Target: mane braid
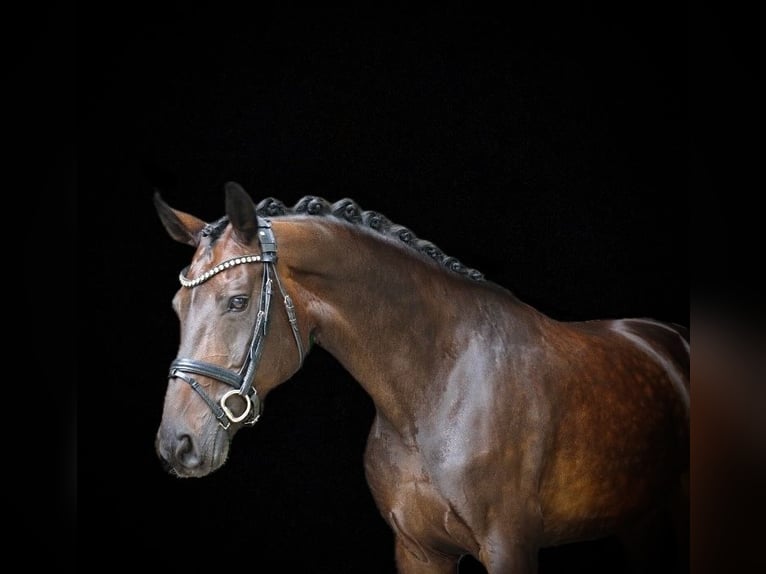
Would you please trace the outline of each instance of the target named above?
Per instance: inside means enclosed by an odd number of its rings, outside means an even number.
[[[323,198],[316,196],[305,196],[290,208],[278,199],[269,197],[259,202],[256,207],[257,214],[262,217],[272,217],[295,214],[334,217],[374,230],[385,236],[392,237],[415,251],[432,259],[447,269],[474,281],[485,281],[484,275],[478,270],[466,267],[457,258],[445,255],[442,250],[429,241],[418,238],[409,228],[392,222],[382,214],[374,211],[362,210],[356,202],[346,197],[332,204]]]
[[[208,237],[211,244],[219,238],[229,222],[228,216],[223,216],[215,221],[205,225],[201,233],[202,237]]]

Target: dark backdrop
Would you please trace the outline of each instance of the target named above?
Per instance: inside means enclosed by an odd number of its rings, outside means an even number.
[[[166,386],[165,373],[178,344],[178,324],[170,306],[179,271],[191,258],[191,250],[170,240],[161,226],[150,201],[156,188],[172,206],[209,220],[223,215],[223,182],[236,179],[258,200],[271,195],[291,205],[308,193],[333,201],[347,196],[405,226],[553,317],[568,320],[642,315],[689,325],[684,19],[662,2],[623,5],[576,3],[499,11],[446,8],[378,12],[254,4],[248,10],[183,3],[89,6],[78,19],[78,254],[86,262],[78,295],[84,340],[98,349],[104,363],[84,370],[78,383],[78,557],[88,561],[96,548],[115,564],[193,572],[213,564],[219,569],[320,572],[393,572],[392,536],[374,506],[363,477],[362,454],[374,407],[329,354],[314,348],[301,372],[270,395],[261,422],[237,435],[227,465],[205,479],[181,480],[165,475],[152,448]],[[608,540],[542,552],[541,572],[620,572],[620,552]],[[96,433],[88,423],[95,416],[110,423]]]

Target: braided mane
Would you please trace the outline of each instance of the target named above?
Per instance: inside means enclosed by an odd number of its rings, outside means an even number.
[[[331,203],[321,197],[313,196],[305,196],[292,207],[288,207],[278,199],[268,197],[259,202],[256,207],[257,214],[262,217],[272,217],[298,214],[325,217],[335,217],[375,231],[385,236],[391,237],[412,249],[432,259],[447,269],[475,281],[485,281],[481,272],[463,265],[457,258],[445,255],[434,243],[419,238],[407,227],[394,223],[380,213],[362,209],[355,201],[347,198]]]

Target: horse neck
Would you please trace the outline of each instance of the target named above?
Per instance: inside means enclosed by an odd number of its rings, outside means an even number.
[[[444,361],[459,354],[459,336],[469,328],[476,308],[477,290],[490,293],[487,288],[440,268],[407,247],[394,244],[391,240],[345,223],[330,220],[306,218],[283,222],[284,230],[274,227],[280,246],[280,261],[287,266],[287,273],[296,298],[307,313],[314,341],[335,357],[371,397],[379,413],[400,429],[409,425],[432,400],[431,385],[438,384],[438,373]]]

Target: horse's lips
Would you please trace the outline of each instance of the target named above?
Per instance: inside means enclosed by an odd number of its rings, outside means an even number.
[[[176,468],[176,472],[179,476],[200,478],[208,475],[222,467],[228,456],[230,440],[227,431],[218,426],[211,441],[205,441],[204,444],[209,445],[200,455],[201,459],[199,465],[189,468],[183,468],[181,473]]]
[[[227,431],[219,427],[214,437],[211,450],[212,454],[210,458],[210,465],[206,465],[208,470],[205,474],[212,472],[223,466],[227,458],[229,450],[230,438]]]
[[[210,466],[204,465],[206,466],[190,469],[183,467],[178,468],[176,467],[172,467],[170,473],[179,478],[201,478],[206,476],[210,474],[214,470]]]
[[[227,458],[228,450],[224,443],[220,448],[213,448],[210,457],[204,457],[199,465],[192,467],[186,467],[182,465],[177,466],[166,463],[163,464],[169,472],[181,478],[202,478],[214,472],[222,467]]]

